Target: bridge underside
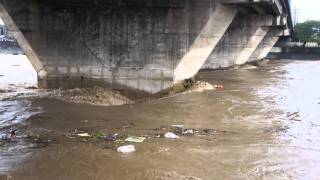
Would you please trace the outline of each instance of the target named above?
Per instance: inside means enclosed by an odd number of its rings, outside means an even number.
[[[80,87],[97,84],[109,86],[113,88],[140,90],[150,93],[155,93],[170,88],[176,83],[180,83],[187,79],[192,78],[201,68],[212,69],[240,65],[249,61],[263,59],[269,52],[280,36],[289,36],[291,27],[290,22],[290,12],[287,6],[287,0],[261,0],[253,2],[248,0],[105,0],[77,0],[0,0],[0,15],[26,54],[38,73],[40,87],[46,88],[67,87],[65,88]]]

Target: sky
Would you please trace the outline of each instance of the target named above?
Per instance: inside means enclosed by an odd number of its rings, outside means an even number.
[[[295,9],[297,9],[297,21],[301,23],[302,22],[309,20],[320,20],[320,9],[319,11],[320,4],[320,0],[291,0],[292,2],[292,15],[294,19]]]
[[[303,22],[309,20],[320,20],[320,9],[319,11],[320,4],[320,0],[291,0],[292,2],[292,16],[295,20],[294,15],[296,11],[297,13],[297,18],[296,18],[298,22]],[[4,24],[3,23],[0,18],[0,24]],[[298,10],[295,10],[296,9]]]

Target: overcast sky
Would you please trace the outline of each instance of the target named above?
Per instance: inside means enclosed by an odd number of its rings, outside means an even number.
[[[298,22],[303,22],[307,20],[320,20],[320,9],[319,11],[320,5],[320,0],[291,0],[292,2],[292,14],[294,18],[295,7],[297,10],[297,16]]]
[[[294,19],[295,9],[297,9],[297,18],[298,22],[303,22],[307,20],[320,20],[320,0],[291,0],[292,2],[292,16]],[[3,23],[0,18],[0,24],[4,24]]]

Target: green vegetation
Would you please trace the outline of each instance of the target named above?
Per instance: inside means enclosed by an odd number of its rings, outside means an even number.
[[[315,42],[320,43],[320,21],[305,21],[307,22],[299,23],[295,26],[295,36],[296,40],[304,42]]]

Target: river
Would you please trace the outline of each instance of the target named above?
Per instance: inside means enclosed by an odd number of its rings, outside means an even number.
[[[260,63],[258,67],[249,65],[238,69],[199,73],[197,79],[214,84],[223,85],[223,88],[211,91],[184,93],[169,97],[116,106],[105,106],[70,102],[37,94],[40,90],[29,88],[37,83],[34,75],[24,75],[25,68],[21,68],[21,73],[9,70],[23,66],[21,57],[0,56],[0,85],[2,90],[0,96],[0,133],[4,139],[0,143],[0,178],[31,180],[95,180],[132,179],[145,180],[169,179],[180,180],[244,179],[320,179],[320,61],[268,61]],[[148,138],[142,143],[127,143],[119,141],[111,141],[106,137],[116,133],[125,136],[144,136]],[[178,139],[167,139],[162,137],[163,133],[179,130],[171,125],[183,125],[183,129],[191,129],[195,132],[190,135],[183,135]],[[136,151],[129,154],[117,153],[116,148],[123,144],[135,144]],[[93,138],[77,138],[77,132],[84,132],[97,135]],[[16,138],[5,138],[11,129],[16,129]],[[11,58],[17,60],[12,60],[8,67],[3,64]]]

